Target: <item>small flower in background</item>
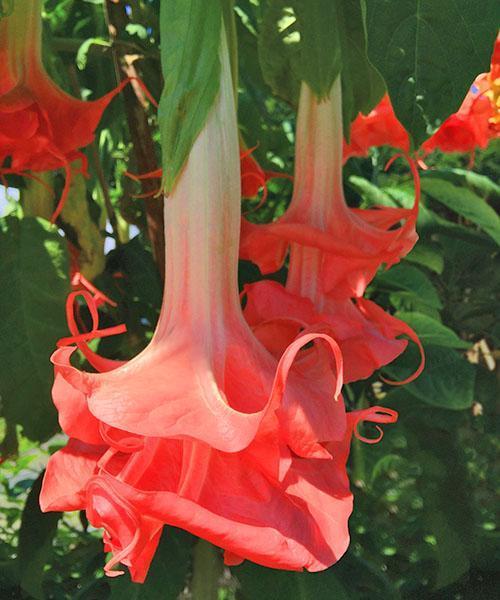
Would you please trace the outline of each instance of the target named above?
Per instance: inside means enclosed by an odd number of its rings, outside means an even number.
[[[0,62],[3,66],[0,76],[0,175],[17,174],[35,178],[31,173],[63,168],[65,172],[66,180],[62,195],[52,216],[53,223],[60,213],[68,194],[72,175],[71,162],[80,161],[80,171],[86,173],[87,167],[85,157],[80,150],[92,142],[95,130],[106,107],[128,82],[126,81],[98,100],[84,102],[71,96],[62,90],[51,80],[42,63],[42,0],[16,0],[11,13],[0,21]]]

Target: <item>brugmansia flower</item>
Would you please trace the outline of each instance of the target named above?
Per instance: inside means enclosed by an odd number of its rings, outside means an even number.
[[[488,144],[494,135],[494,131],[490,126],[490,119],[493,113],[491,101],[487,93],[490,87],[488,74],[482,74],[476,78],[457,112],[449,116],[440,126],[437,131],[421,146],[425,154],[437,149],[443,152],[472,152],[478,148],[486,148]]]
[[[281,265],[289,248],[290,254],[286,291],[271,281],[262,281],[246,288],[248,303],[244,313],[261,340],[278,355],[302,327],[322,322],[326,324],[340,345],[344,357],[345,381],[351,381],[368,377],[377,368],[390,362],[404,350],[408,342],[395,338],[403,333],[418,341],[413,331],[405,324],[362,297],[367,285],[383,262],[388,266],[395,263],[411,249],[416,240],[415,224],[418,201],[412,210],[388,208],[369,210],[350,209],[345,203],[342,186],[342,134],[340,84],[338,80],[333,86],[329,98],[319,102],[305,83],[302,84],[296,138],[296,161],[293,197],[289,208],[283,217],[268,225],[259,225],[243,222],[241,256],[258,264],[263,273],[275,272]],[[403,220],[405,224],[396,229],[389,229]]]
[[[16,173],[23,174],[63,168],[66,174],[66,181],[63,193],[52,219],[56,219],[62,208],[68,192],[71,175],[70,162],[81,160],[82,170],[86,170],[85,157],[79,150],[93,141],[95,129],[107,105],[126,83],[122,84],[98,100],[85,102],[68,95],[51,80],[44,68],[42,61],[42,0],[16,0],[11,14],[0,20],[0,174]]]
[[[349,541],[347,522],[353,506],[345,464],[352,435],[360,421],[395,422],[396,413],[376,407],[346,414],[339,392],[342,385],[342,359],[337,344],[321,329],[304,328],[277,359],[260,344],[242,316],[237,289],[237,272],[240,219],[240,189],[236,118],[227,47],[222,43],[220,92],[165,205],[166,270],[164,298],[160,318],[152,342],[141,354],[124,364],[92,362],[101,373],[83,373],[69,364],[74,347],[60,347],[51,358],[56,368],[53,395],[63,430],[71,439],[68,445],[50,458],[41,495],[42,510],[85,510],[92,525],[105,528],[105,548],[114,554],[106,569],[109,575],[118,561],[129,566],[133,580],[144,581],[163,523],[184,528],[224,548],[229,565],[248,559],[269,567],[317,571],[332,565],[345,551]],[[97,321],[89,334],[79,334],[69,316],[73,336],[68,341],[82,345],[100,334]],[[73,292],[84,296],[93,311],[94,300],[86,290]]]
[[[333,85],[329,98],[319,102],[308,86],[303,82],[299,105],[294,192],[290,206],[284,216],[267,225],[256,225],[243,220],[240,257],[256,262],[263,274],[274,272],[280,268],[290,247],[292,255],[315,250],[315,259],[320,261],[321,281],[325,291],[338,298],[361,297],[379,267],[384,264],[388,267],[396,263],[411,250],[417,239],[415,224],[418,208],[418,201],[411,210],[385,207],[368,210],[352,209],[346,205],[342,188],[342,159],[341,150],[342,138],[340,84],[338,79]],[[403,220],[404,224],[396,229],[391,229]]]

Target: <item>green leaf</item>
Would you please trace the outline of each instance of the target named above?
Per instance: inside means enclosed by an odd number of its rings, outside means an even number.
[[[377,206],[383,206],[396,207],[397,205],[395,201],[382,189],[372,183],[363,177],[355,175],[351,175],[348,180],[348,184],[357,192],[360,194],[365,204],[361,208]]]
[[[2,412],[7,419],[23,426],[25,435],[33,439],[44,440],[57,431],[57,419],[50,392],[53,379],[53,371],[50,361],[50,354],[55,350],[57,340],[67,334],[65,319],[65,302],[69,287],[66,244],[55,228],[42,219],[26,218],[21,221],[12,216],[0,220],[0,280],[5,283],[0,289],[0,312],[2,319],[0,326],[0,389]]]
[[[110,600],[161,600],[177,598],[185,586],[191,559],[191,550],[194,537],[182,530],[171,527],[165,527],[146,580],[143,584],[132,583],[127,573],[122,577],[108,580],[111,590]]]
[[[466,549],[460,534],[450,522],[445,512],[433,510],[425,512],[425,524],[436,538],[435,553],[438,564],[438,569],[434,586],[434,589],[438,590],[447,586],[458,580],[461,576],[469,570],[470,564]]]
[[[293,3],[286,0],[271,0],[266,4],[258,34],[258,56],[264,80],[271,88],[274,93],[295,106],[298,100],[300,85],[300,77],[297,71],[297,65],[300,61],[298,56],[300,36],[297,26],[295,13],[293,9]]]
[[[81,70],[85,69],[87,63],[89,51],[92,45],[97,45],[107,47],[111,47],[111,42],[102,38],[93,37],[86,40],[82,43],[78,49],[76,56],[76,61],[77,67]]]
[[[338,19],[336,3],[329,0],[295,0],[294,4],[297,17],[297,25],[300,32],[300,49],[298,55],[298,71],[300,78],[308,84],[320,101],[327,96],[342,67],[341,30],[342,25]]]
[[[470,407],[473,403],[476,368],[451,348],[430,345],[425,348],[426,362],[423,373],[413,382],[405,385],[405,391],[426,403],[433,406],[455,410],[462,410]],[[410,375],[415,369],[419,362],[418,351],[411,345],[400,358],[383,369],[390,375],[391,379],[401,380]]]
[[[454,184],[448,181],[431,177],[423,177],[421,182],[423,191],[435,200],[446,206],[446,207],[470,221],[488,233],[495,242],[500,245],[500,218],[492,207],[489,206],[484,200],[469,189]]]
[[[274,600],[332,600],[348,600],[352,597],[336,575],[335,567],[319,573],[300,573],[275,570],[262,567],[246,561],[242,566],[231,569],[232,574],[236,576],[241,586],[239,598],[243,600],[252,600],[260,598],[268,598]]]
[[[500,3],[496,0],[376,0],[366,0],[367,11],[368,55],[385,79],[395,112],[418,146],[428,137],[428,125],[444,119],[457,110],[477,74],[488,70],[500,16]]]
[[[433,308],[440,309],[443,307],[437,291],[427,276],[418,268],[410,265],[402,264],[397,264],[389,270],[379,273],[375,280],[376,289],[401,290],[406,295],[414,296],[420,302],[424,303]]]
[[[20,584],[23,590],[38,600],[43,600],[45,596],[42,587],[44,576],[44,569],[52,552],[52,541],[56,533],[59,520],[62,514],[58,512],[42,513],[39,506],[39,498],[44,472],[42,472],[32,486],[23,511],[21,525],[19,532],[18,552],[17,561],[20,577]]]
[[[433,178],[445,180],[457,185],[468,189],[477,194],[485,200],[489,200],[493,202],[500,200],[500,186],[487,176],[469,170],[457,168],[445,169],[434,168],[424,172],[423,176],[427,179]]]
[[[186,0],[182,2],[173,2],[162,0],[160,10],[161,57],[164,86],[160,102],[159,117],[163,159],[163,187],[166,192],[170,192],[188,156],[194,141],[202,129],[219,90],[220,72],[220,56],[222,12],[220,2],[207,2],[203,0]]]
[[[341,75],[342,79],[343,121],[346,140],[350,140],[350,124],[360,112],[367,114],[375,107],[382,97],[385,91],[385,83],[380,74],[370,61],[367,55],[367,45],[365,24],[364,5],[363,1],[343,0],[335,0],[340,38],[342,67]]]
[[[337,76],[341,75],[342,83],[344,129],[348,139],[350,122],[361,112],[367,113],[377,104],[385,90],[384,81],[367,57],[364,17],[360,1],[344,0],[272,0],[267,4],[259,37],[259,56],[264,77],[275,93],[294,104],[298,98],[299,80],[305,81],[320,100],[327,96]]]
[[[423,345],[432,345],[451,348],[464,349],[470,348],[471,344],[460,339],[453,330],[427,315],[416,312],[397,312],[396,316],[412,327],[418,335]]]
[[[436,244],[419,241],[412,250],[405,258],[406,261],[424,266],[438,274],[442,274],[444,267],[444,261],[442,251],[439,246]]]

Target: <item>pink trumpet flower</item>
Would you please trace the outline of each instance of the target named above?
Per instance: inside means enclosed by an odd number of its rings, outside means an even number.
[[[407,341],[395,338],[405,333],[422,348],[415,333],[403,322],[387,314],[372,302],[362,298],[367,285],[383,262],[388,266],[395,263],[411,249],[417,238],[415,230],[419,190],[417,176],[415,206],[411,209],[379,208],[371,210],[350,209],[345,203],[342,185],[342,132],[340,83],[337,79],[327,100],[319,102],[304,82],[301,92],[296,139],[295,187],[290,207],[283,217],[267,225],[259,225],[243,222],[240,255],[257,263],[263,273],[275,272],[282,264],[289,248],[290,255],[286,290],[271,281],[261,281],[245,289],[248,299],[245,314],[259,339],[278,356],[301,329],[321,322],[328,325],[332,334],[339,343],[344,357],[345,382],[369,377],[374,370],[394,360],[406,347]],[[423,368],[423,361],[413,377],[417,376]],[[403,220],[404,224],[396,229],[390,229]]]
[[[126,364],[94,363],[100,373],[83,373],[69,363],[74,347],[61,347],[54,353],[55,377],[53,396],[63,430],[71,437],[70,443],[50,458],[40,500],[43,511],[85,509],[93,526],[105,528],[105,548],[114,554],[105,571],[110,575],[118,573],[112,569],[119,561],[129,567],[133,580],[143,582],[163,524],[179,526],[222,547],[230,564],[247,559],[274,568],[317,571],[332,565],[346,550],[349,539],[347,521],[353,506],[345,465],[352,433],[360,421],[395,422],[397,414],[377,407],[346,414],[340,394],[342,383],[342,357],[335,341],[321,329],[305,328],[276,360],[258,341],[242,316],[237,289],[237,272],[240,219],[240,185],[236,118],[227,47],[223,40],[221,55],[221,85],[218,97],[165,206],[166,271],[164,300],[154,338],[145,350]],[[100,334],[96,312],[92,332],[79,335],[72,322],[73,341],[81,345]],[[92,312],[96,301],[88,291],[78,291],[88,302]]]

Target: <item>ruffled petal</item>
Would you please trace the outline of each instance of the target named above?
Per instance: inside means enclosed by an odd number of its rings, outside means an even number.
[[[311,327],[316,330],[327,325],[329,334],[338,342],[343,357],[344,373],[344,381],[348,383],[369,377],[374,371],[391,362],[405,350],[408,341],[397,337],[405,334],[419,345],[418,337],[405,323],[387,313],[373,302],[365,299],[358,299],[355,303],[350,300],[335,300],[325,294],[321,312],[315,309],[312,301],[296,295],[274,281],[261,281],[244,287],[246,302],[244,314],[257,337],[274,356],[279,357],[300,331],[307,327]],[[420,373],[422,367],[418,368],[414,377]],[[311,370],[310,377],[314,379]]]
[[[86,486],[90,479],[95,475],[98,462],[106,450],[107,446],[87,444],[75,439],[70,439],[65,447],[54,454],[50,457],[44,477],[40,497],[40,504],[42,511],[69,511],[86,509]]]
[[[114,553],[111,559],[105,566],[105,573],[109,576],[122,575],[123,571],[112,569],[120,562],[129,567],[132,581],[139,583],[144,582],[155,551],[158,545],[163,526],[161,522],[144,514],[137,513],[130,504],[116,493],[112,485],[104,485],[103,479],[97,476],[89,484],[87,490],[87,515],[93,526],[105,529],[104,541],[106,551]]]

